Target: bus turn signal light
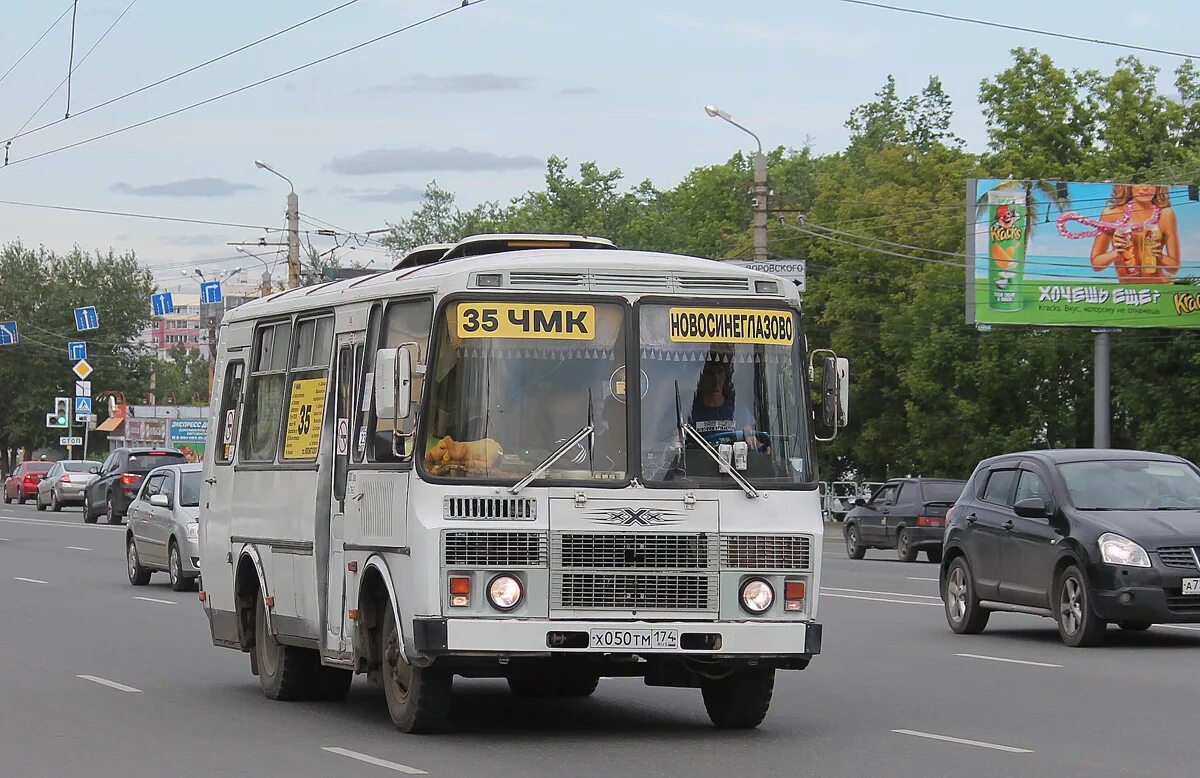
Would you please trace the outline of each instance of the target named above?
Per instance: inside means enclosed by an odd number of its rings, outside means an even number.
[[[459,576],[450,576],[449,583],[451,606],[456,607],[466,607],[470,605],[471,580],[469,577]]]
[[[806,590],[805,582],[801,581],[786,581],[784,589],[785,597],[785,611],[802,611]]]

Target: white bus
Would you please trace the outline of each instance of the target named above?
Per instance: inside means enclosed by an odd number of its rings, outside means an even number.
[[[712,722],[724,728],[754,727],[766,716],[777,669],[804,669],[821,648],[821,625],[816,622],[823,528],[814,450],[815,424],[845,425],[847,362],[830,354],[813,361],[822,377],[821,400],[811,401],[799,297],[787,280],[703,259],[614,249],[608,241],[572,236],[492,236],[466,239],[435,261],[423,261],[372,276],[285,291],[232,310],[221,324],[201,520],[202,598],[215,644],[244,651],[268,698],[342,698],[356,672],[382,684],[392,719],[402,732],[434,731],[447,716],[453,676],[506,678],[517,695],[587,696],[601,677],[643,677],[648,685],[699,688]]]

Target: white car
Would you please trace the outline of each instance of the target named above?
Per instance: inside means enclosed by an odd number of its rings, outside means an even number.
[[[90,470],[96,463],[86,460],[62,460],[54,464],[42,480],[38,483],[35,501],[37,510],[43,511],[47,508],[58,513],[64,505],[73,504],[83,505],[85,486],[97,477]]]
[[[149,582],[153,572],[164,571],[169,574],[173,591],[193,590],[200,568],[198,537],[199,525],[199,499],[201,488],[201,463],[160,466],[148,473],[129,508],[126,537],[127,555],[127,571],[130,583],[135,586],[144,586]]]

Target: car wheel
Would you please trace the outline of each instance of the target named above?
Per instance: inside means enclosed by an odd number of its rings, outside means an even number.
[[[121,524],[121,517],[116,512],[111,493],[106,500],[106,519],[108,524],[113,525]]]
[[[1096,646],[1102,642],[1107,624],[1097,616],[1092,608],[1091,595],[1081,570],[1073,565],[1064,570],[1060,575],[1057,582],[1055,600],[1055,616],[1063,643],[1071,647],[1085,647]]]
[[[17,501],[20,506],[26,504],[27,500],[24,489],[20,489],[18,493]]]
[[[1117,622],[1118,625],[1121,630],[1133,632],[1140,632],[1148,630],[1153,626],[1152,622],[1146,621],[1141,621],[1126,620]]]
[[[947,621],[952,631],[958,634],[979,634],[985,629],[991,613],[982,607],[976,593],[972,573],[965,557],[957,557],[951,563],[945,575],[943,597]]]
[[[194,587],[194,579],[183,576],[181,557],[177,543],[172,539],[169,548],[168,570],[170,578],[171,587],[173,591],[180,592],[191,591]]]
[[[50,501],[50,509],[54,512],[61,512],[62,508],[62,504],[58,498],[56,493],[52,491]]]
[[[41,499],[40,493],[35,496],[35,505],[37,511],[44,512],[46,508]]]
[[[755,667],[739,671],[720,679],[701,678],[701,688],[705,707],[713,724],[720,729],[750,729],[758,726],[766,716],[772,699],[775,673],[774,668]]]
[[[916,560],[917,554],[917,549],[913,547],[909,529],[901,529],[897,537],[897,543],[896,547],[898,559],[903,562],[912,562]]]
[[[98,518],[91,505],[90,499],[85,491],[84,499],[83,512],[84,523],[96,523]]]
[[[866,550],[865,546],[861,544],[858,527],[856,524],[847,524],[845,527],[845,540],[847,556],[851,559],[860,560],[864,558]]]
[[[4,504],[11,504],[12,499],[8,492],[7,488],[4,489],[3,500]]]
[[[127,540],[127,573],[131,585],[136,586],[144,586],[149,583],[151,576],[151,572],[140,564],[140,559],[136,547],[135,541],[131,534]]]
[[[942,547],[938,546],[930,548],[925,551],[926,556],[929,562],[934,563],[941,563],[943,556],[943,551]]]
[[[395,726],[405,734],[417,734],[435,731],[443,725],[449,713],[453,675],[437,665],[422,667],[410,665],[402,655],[399,632],[393,608],[385,600],[383,626],[380,632],[380,654],[382,661],[382,682],[389,713]]]

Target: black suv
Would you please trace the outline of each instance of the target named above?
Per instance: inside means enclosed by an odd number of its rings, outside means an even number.
[[[889,480],[874,493],[869,500],[857,499],[853,509],[846,515],[844,529],[847,554],[852,559],[863,559],[867,548],[896,549],[900,561],[914,562],[918,552],[924,550],[930,562],[941,562],[943,536],[947,511],[958,498],[966,482],[961,480],[926,478],[902,478]]]
[[[1056,618],[1062,642],[1072,647],[1100,644],[1110,621],[1131,632],[1145,630],[1155,623],[1200,622],[1200,468],[1180,457],[1149,452],[1121,450],[1045,450],[1005,455],[980,462],[949,517],[939,585],[949,626],[958,634],[977,634],[985,628],[991,611],[1013,611]]]
[[[113,450],[100,466],[91,469],[98,476],[86,486],[84,494],[84,520],[88,523],[95,523],[100,515],[105,515],[109,524],[118,524],[125,515],[139,488],[143,477],[153,469],[163,465],[184,464],[186,460],[184,454],[174,449],[156,448],[119,448]]]

